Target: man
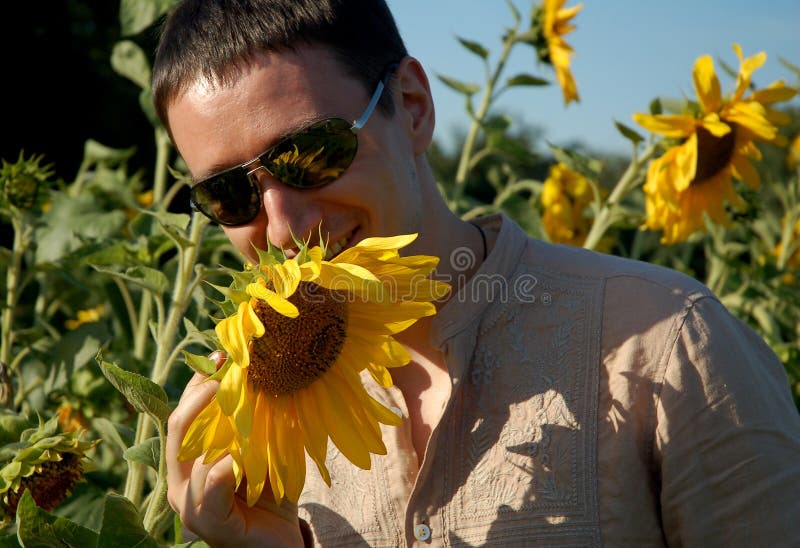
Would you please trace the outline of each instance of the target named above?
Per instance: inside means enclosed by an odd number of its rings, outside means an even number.
[[[402,427],[383,430],[389,455],[373,458],[371,470],[359,470],[332,448],[328,456],[332,487],[310,472],[298,508],[284,501],[278,508],[267,494],[251,509],[235,491],[230,456],[209,465],[177,461],[177,451],[191,421],[213,396],[216,384],[192,379],[170,420],[168,443],[169,500],[187,527],[215,546],[374,545],[725,545],[772,546],[796,542],[794,519],[800,514],[800,425],[781,365],[761,339],[729,314],[706,288],[681,274],[641,263],[531,240],[505,216],[491,216],[471,225],[451,213],[440,196],[425,155],[434,131],[434,108],[425,72],[418,61],[408,56],[384,0],[190,0],[180,4],[165,25],[154,68],[156,108],[197,183],[194,205],[220,223],[238,251],[254,260],[252,245],[272,244],[294,253],[292,234],[314,238],[320,232],[342,250],[367,237],[419,233],[418,239],[405,251],[441,257],[436,276],[453,282],[453,294],[436,316],[397,336],[414,357],[408,366],[392,370],[395,386],[375,396],[407,418]],[[314,174],[306,189],[272,161],[305,139],[328,139],[343,127],[329,118],[356,120],[357,148],[334,160],[330,177]],[[456,261],[462,252],[475,261]]]

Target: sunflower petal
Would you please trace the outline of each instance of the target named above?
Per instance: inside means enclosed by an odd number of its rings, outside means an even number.
[[[697,97],[701,107],[705,113],[717,112],[720,108],[722,104],[722,96],[719,81],[716,74],[711,56],[707,55],[703,55],[697,59],[694,66],[693,75],[694,85]]]
[[[341,400],[335,397],[327,382],[327,373],[310,387],[321,408],[329,411],[322,414],[323,421],[333,442],[344,456],[354,464],[363,469],[370,469],[371,463],[369,452],[350,413],[341,404]]]
[[[267,463],[262,452],[262,448],[266,446],[266,428],[253,428],[248,439],[248,450],[243,454],[243,458],[245,473],[247,480],[247,504],[251,507],[257,502],[260,497],[266,481],[267,469]],[[262,394],[257,394],[254,408],[255,416],[260,417],[265,416],[265,396]]]
[[[330,474],[325,464],[327,453],[327,445],[328,435],[321,422],[318,418],[320,414],[316,402],[309,391],[303,390],[294,393],[294,403],[300,429],[307,452],[315,463],[324,481],[330,486],[331,482]]]
[[[241,398],[241,393],[246,389],[243,385],[245,377],[243,368],[234,363],[220,382],[220,385],[217,392],[217,398],[220,407],[223,413],[228,416],[233,416],[238,406]]]
[[[633,115],[634,120],[641,126],[654,133],[658,133],[667,137],[676,138],[686,137],[695,131],[696,123],[695,119],[689,116],[679,115],[647,115],[638,113]]]

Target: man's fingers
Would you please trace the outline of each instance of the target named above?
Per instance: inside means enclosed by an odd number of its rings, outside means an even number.
[[[203,465],[199,462],[193,467],[190,485],[190,496],[194,507],[202,514],[208,513],[222,520],[230,514],[234,503],[235,483],[235,476],[233,472],[233,460],[230,455],[226,455],[210,465]]]
[[[218,371],[224,364],[227,358],[227,354],[224,351],[218,350],[209,354],[208,358],[215,362]]]
[[[189,382],[178,405],[169,416],[166,446],[166,457],[169,500],[177,512],[181,509],[174,506],[182,504],[184,496],[183,492],[190,477],[193,466],[193,462],[180,462],[177,457],[183,440],[192,422],[211,400],[216,392],[218,382],[209,380],[203,375],[195,374]]]

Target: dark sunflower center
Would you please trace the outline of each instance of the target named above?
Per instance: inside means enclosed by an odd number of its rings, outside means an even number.
[[[269,394],[280,395],[294,392],[310,385],[333,365],[344,345],[347,325],[347,309],[344,294],[331,291],[310,282],[301,282],[297,290],[288,300],[300,310],[297,318],[289,318],[277,312],[266,303],[259,301],[254,308],[257,315],[265,327],[265,334],[252,342],[248,372],[248,380],[257,388]]]
[[[52,510],[63,502],[81,478],[83,469],[79,456],[73,453],[63,453],[61,461],[49,461],[42,464],[40,471],[22,479],[18,491],[7,492],[6,510],[11,518],[15,516],[20,497],[26,489],[30,489],[32,496],[38,507],[48,511]]]
[[[703,127],[697,128],[697,153],[698,157],[697,162],[696,173],[690,184],[702,183],[715,175],[729,164],[733,154],[735,141],[736,126],[731,124],[731,131],[721,137],[716,137]]]

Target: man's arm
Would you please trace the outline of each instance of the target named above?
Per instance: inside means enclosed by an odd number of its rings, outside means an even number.
[[[705,546],[797,546],[800,512],[800,420],[789,390],[785,370],[770,348],[747,326],[729,314],[715,298],[704,297],[690,307],[675,340],[658,398],[655,455],[661,471],[661,511],[666,540],[670,545]]]

